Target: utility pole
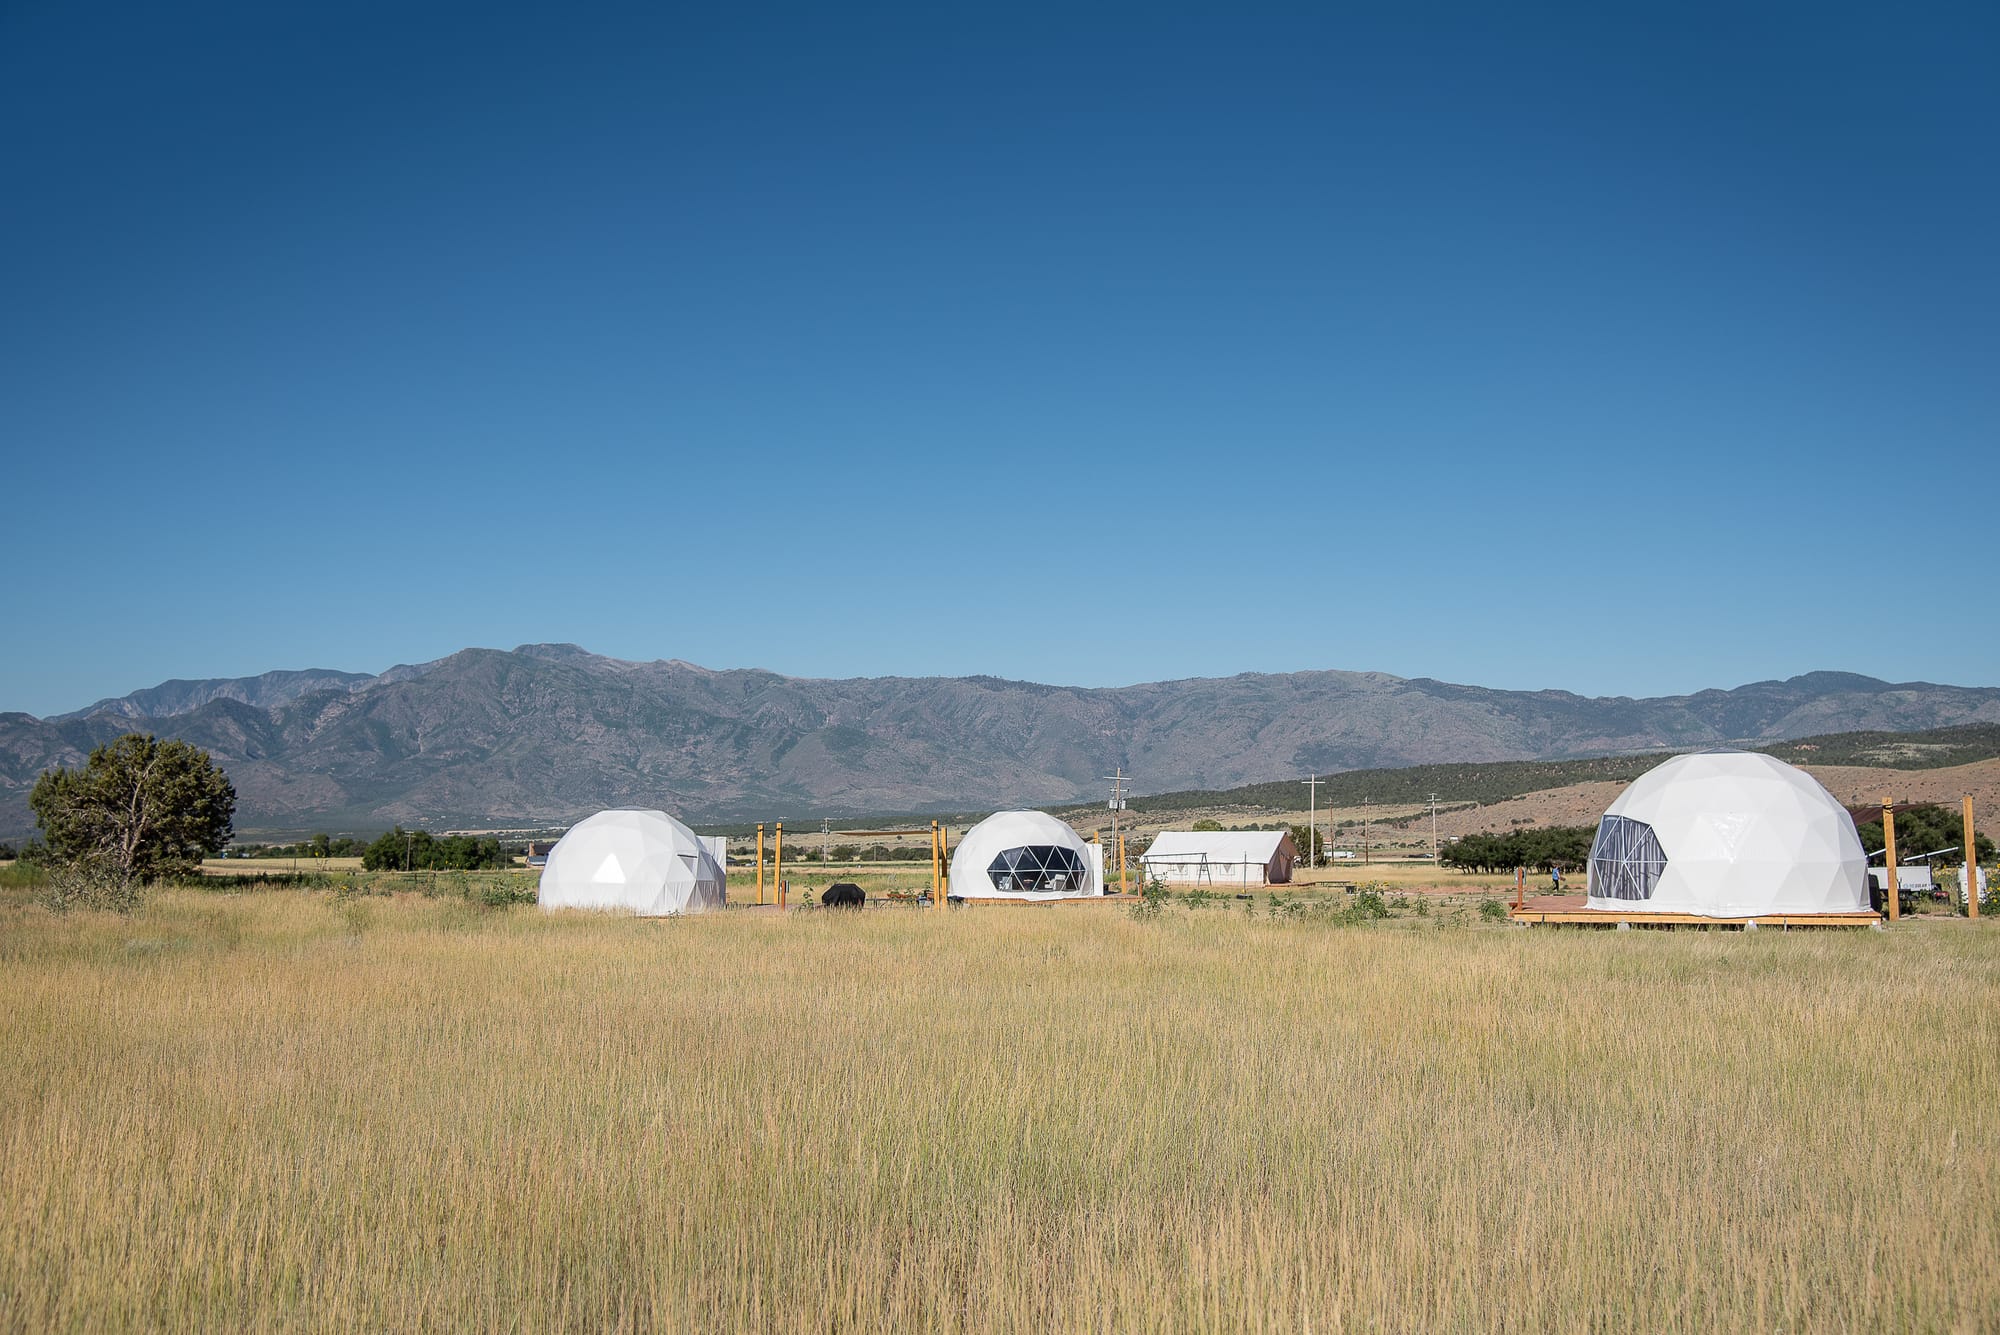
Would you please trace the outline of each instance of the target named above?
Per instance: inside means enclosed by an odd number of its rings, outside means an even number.
[[[1437,861],[1439,852],[1436,822],[1436,807],[1437,795],[1433,791],[1428,797],[1430,809],[1431,847],[1433,863]]]
[[[1309,820],[1306,856],[1308,868],[1317,866],[1316,853],[1317,840],[1316,823],[1316,791],[1319,781],[1315,774],[1310,776],[1306,784],[1309,788]]]
[[[1111,795],[1109,804],[1114,820],[1114,838],[1118,854],[1121,896],[1127,893],[1127,887],[1121,819],[1126,803],[1126,789],[1128,781],[1120,765],[1113,776],[1107,776],[1112,784]]]
[[[1364,795],[1364,821],[1362,862],[1365,866],[1370,861],[1369,842],[1369,807],[1370,799]]]
[[[823,870],[830,865],[830,821],[827,817],[822,820],[822,856]]]

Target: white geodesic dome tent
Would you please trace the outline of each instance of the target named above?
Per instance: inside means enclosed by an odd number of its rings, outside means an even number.
[[[1087,843],[1067,824],[1042,812],[1005,810],[988,817],[966,833],[953,854],[949,872],[949,892],[953,897],[1052,899],[1102,895],[1102,846]]]
[[[1768,755],[1738,751],[1711,751],[1673,758],[1634,781],[1608,808],[1599,825],[1589,859],[1588,907],[1729,917],[1867,911],[1864,853],[1852,817],[1811,775]]]
[[[615,809],[597,813],[571,828],[551,851],[541,876],[538,899],[543,908],[619,909],[644,916],[662,916],[720,908],[726,901],[725,840],[698,837],[685,824],[659,810]]]

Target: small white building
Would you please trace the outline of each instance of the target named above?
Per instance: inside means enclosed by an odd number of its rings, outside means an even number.
[[[1252,886],[1290,883],[1299,853],[1289,831],[1166,831],[1156,836],[1140,860],[1147,876],[1163,882],[1224,886]]]
[[[1936,885],[1932,868],[1928,863],[1903,863],[1897,867],[1898,893],[1926,895],[1932,892]],[[1887,880],[1886,868],[1879,866],[1869,866],[1867,872],[1871,894],[1886,894]],[[1980,882],[1984,888],[1984,875],[1982,870]]]

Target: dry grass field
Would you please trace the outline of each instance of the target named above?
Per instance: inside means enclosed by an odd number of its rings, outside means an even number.
[[[483,908],[461,899],[168,891],[136,917],[50,915],[9,890],[0,914],[0,1326],[17,1330],[185,1329],[1176,1330],[1979,1330],[2000,1327],[2000,929],[1955,921],[1852,934],[1566,933],[1488,925],[1467,911],[1351,927],[1185,907],[1142,921],[1123,910],[717,914],[667,922]]]

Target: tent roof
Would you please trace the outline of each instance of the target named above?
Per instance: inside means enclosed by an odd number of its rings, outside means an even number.
[[[1285,846],[1296,856],[1289,832],[1248,830],[1214,832],[1166,831],[1155,837],[1140,861],[1153,858],[1197,861],[1203,854],[1212,863],[1267,863]]]

